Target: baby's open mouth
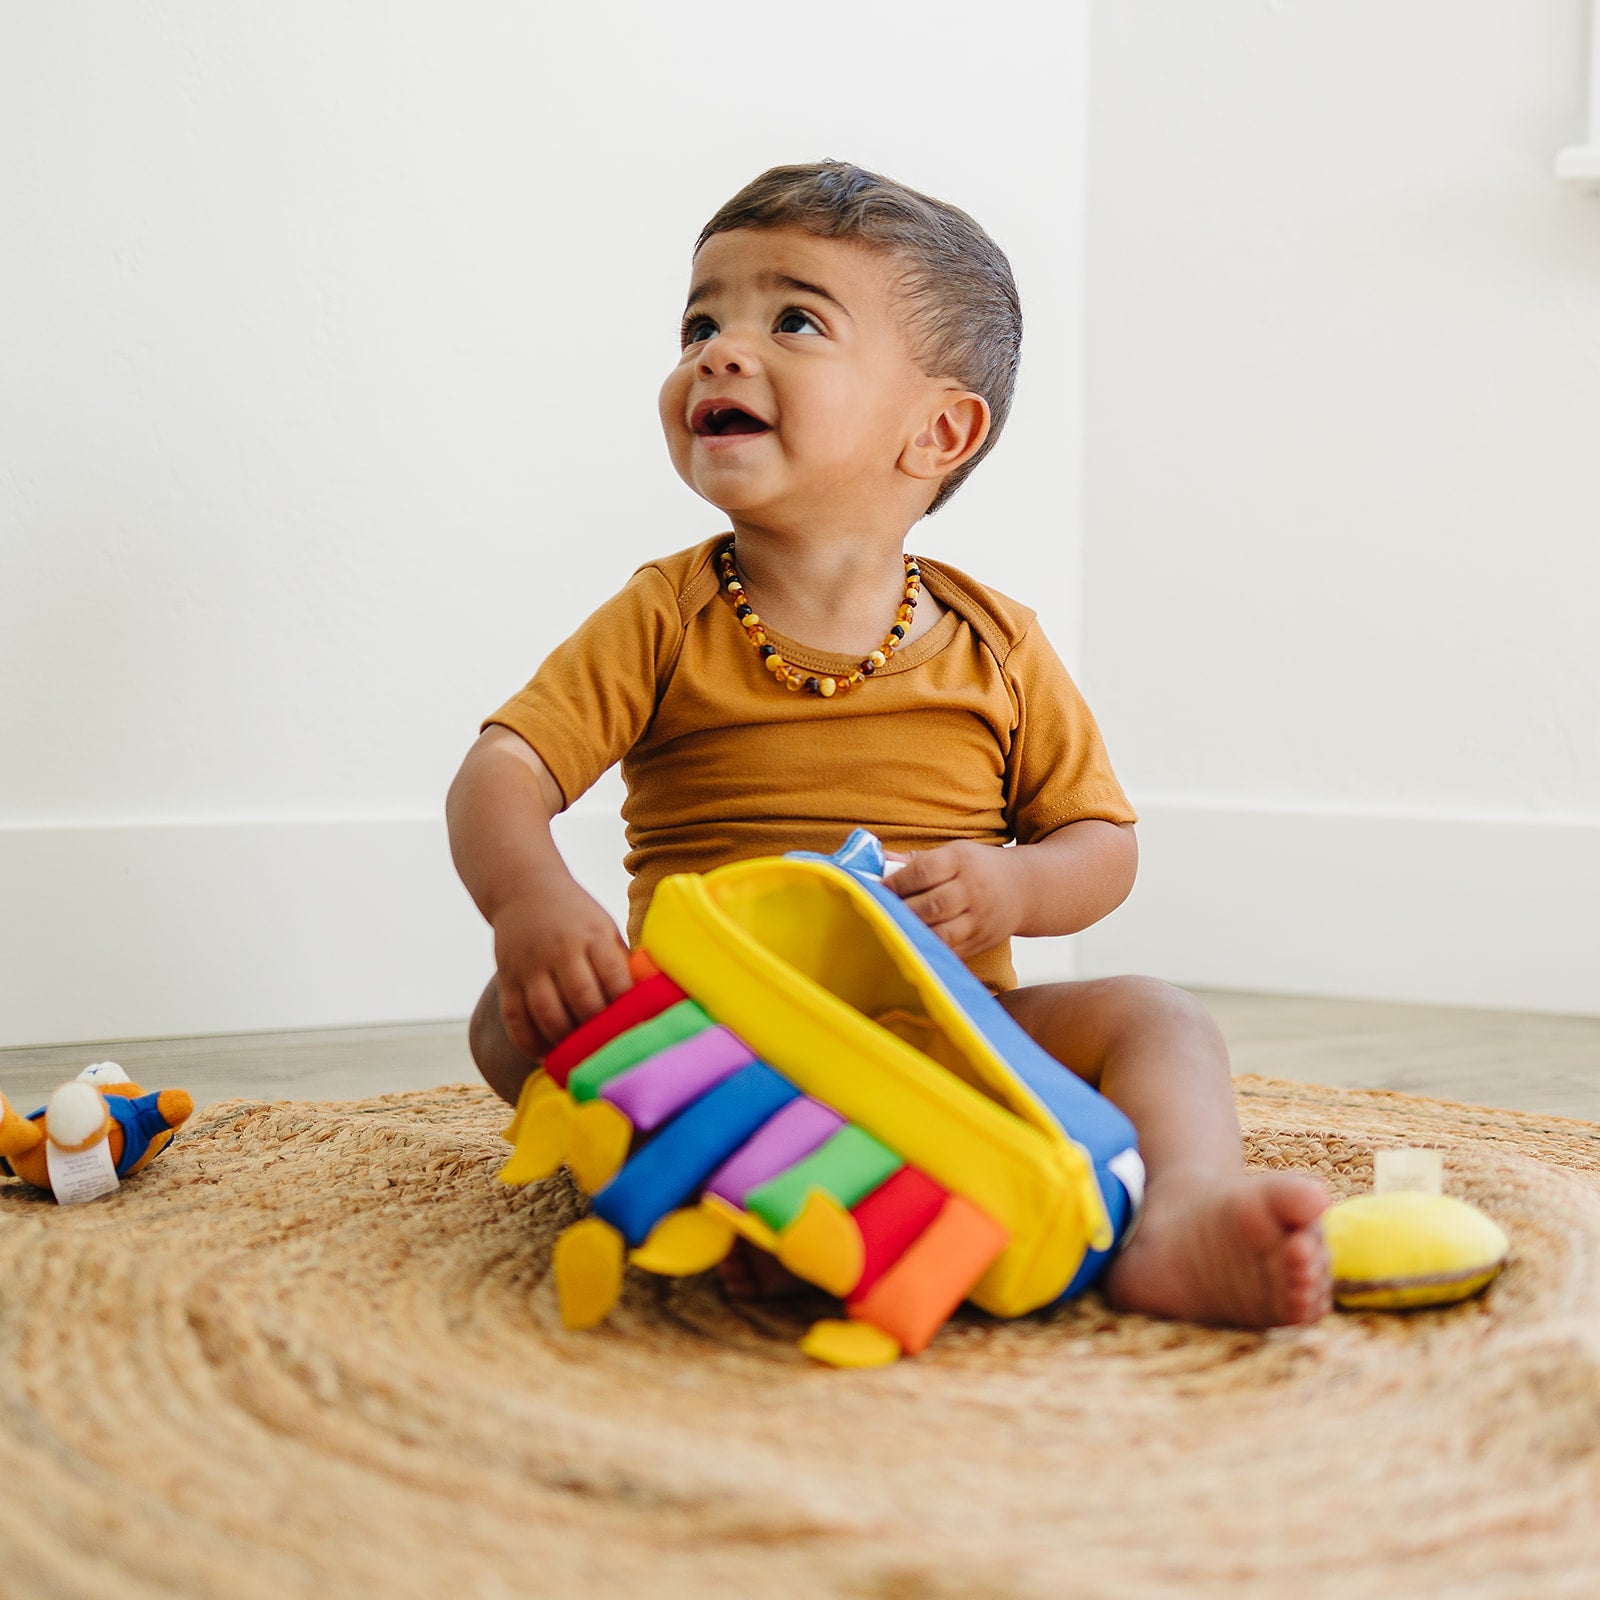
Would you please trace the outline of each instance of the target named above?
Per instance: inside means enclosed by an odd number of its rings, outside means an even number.
[[[768,424],[744,409],[735,405],[697,407],[693,419],[693,431],[700,436],[720,436],[736,434],[753,434],[770,431]]]

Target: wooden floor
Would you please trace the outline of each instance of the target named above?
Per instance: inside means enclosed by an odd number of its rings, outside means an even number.
[[[1205,991],[1203,996],[1227,1035],[1236,1071],[1349,1087],[1382,1088],[1600,1122],[1600,1019]],[[0,1087],[21,1109],[32,1110],[60,1083],[94,1060],[114,1059],[146,1088],[185,1086],[200,1104],[232,1096],[272,1099],[350,1099],[478,1079],[466,1050],[464,1022],[0,1050]]]

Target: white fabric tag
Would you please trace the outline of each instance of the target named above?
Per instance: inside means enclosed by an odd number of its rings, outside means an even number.
[[[1403,1148],[1377,1151],[1374,1157],[1374,1193],[1414,1192],[1428,1194],[1442,1194],[1442,1153],[1436,1149]]]
[[[1130,1199],[1130,1227],[1142,1211],[1146,1182],[1146,1168],[1136,1149],[1130,1147],[1118,1153],[1106,1162],[1107,1168],[1122,1184]]]
[[[1130,1202],[1130,1212],[1121,1236],[1114,1245],[1114,1250],[1119,1251],[1125,1248],[1136,1232],[1142,1217],[1146,1184],[1146,1168],[1136,1149],[1130,1147],[1118,1153],[1107,1161],[1106,1168],[1122,1183]]]
[[[65,1152],[46,1139],[47,1168],[56,1202],[64,1205],[91,1201],[115,1191],[119,1186],[108,1138],[101,1138],[89,1149],[79,1152]]]

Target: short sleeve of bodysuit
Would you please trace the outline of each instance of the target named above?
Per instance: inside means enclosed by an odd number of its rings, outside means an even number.
[[[505,725],[526,739],[546,764],[569,806],[642,738],[656,710],[658,685],[669,679],[683,635],[678,599],[664,573],[654,565],[640,568],[621,591],[604,604],[546,658],[534,679],[484,723]]]
[[[1045,637],[1037,621],[1033,619],[1007,655],[1005,667],[1017,709],[1017,721],[1007,759],[1007,817],[1017,843],[1027,844],[1072,821],[1090,817],[1129,823],[1138,820],[1111,768],[1096,721],[1065,667]]]

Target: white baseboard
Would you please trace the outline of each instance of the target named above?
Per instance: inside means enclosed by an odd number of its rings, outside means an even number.
[[[466,1013],[488,970],[488,937],[451,871],[442,822],[428,819],[326,821],[0,829],[0,1046],[304,1028],[456,1016]]]
[[[466,1015],[491,969],[490,936],[455,878],[439,818],[0,829],[0,1046],[419,1021]],[[1600,822],[1319,813],[1158,802],[1142,807],[1140,882],[1128,904],[1101,925],[1071,940],[1018,941],[1017,964],[1024,982],[1119,971],[1144,971],[1194,986],[1600,1014],[1600,967],[1591,912],[1600,905]],[[605,809],[580,809],[557,821],[559,841],[577,877],[622,921],[625,901],[620,822]]]
[[[491,937],[453,872],[442,817],[107,826],[0,828],[0,1046],[380,1024],[466,1016],[492,970]],[[557,824],[580,879],[620,917],[625,887],[620,866],[621,824],[605,814],[564,818]]]
[[[1139,882],[1125,907],[1074,941],[1082,976],[1138,970],[1192,986],[1600,1015],[1600,947],[1595,924],[1600,905],[1600,821],[1585,818],[1459,817],[1165,802],[1141,804]]]

